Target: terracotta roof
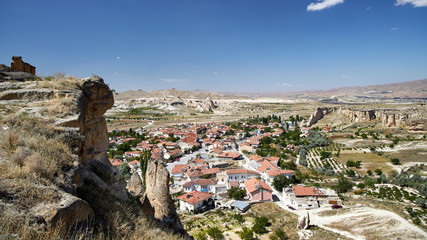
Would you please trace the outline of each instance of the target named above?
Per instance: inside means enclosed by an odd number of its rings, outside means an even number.
[[[131,165],[138,165],[139,163],[139,161],[137,160],[135,160],[128,163]]]
[[[203,174],[209,175],[210,174],[215,174],[219,172],[221,170],[218,168],[212,168],[208,169],[204,169],[202,170]]]
[[[196,191],[192,191],[192,192],[177,197],[178,199],[186,202],[190,204],[194,205],[199,202],[203,201],[211,197],[212,195],[212,194],[205,192]]]
[[[185,165],[175,165],[171,172],[174,173],[182,173],[186,172],[187,168],[187,166]]]
[[[252,193],[252,192],[256,191],[261,188],[266,190],[272,192],[272,190],[269,185],[264,182],[263,182],[256,178],[252,178],[252,179],[245,181],[245,183],[244,183],[248,192]]]
[[[292,186],[293,192],[294,192],[296,196],[314,196],[316,195],[312,187],[308,187],[297,185],[296,186]]]
[[[257,170],[261,172],[266,172],[276,168],[271,162],[267,161],[264,161],[260,163],[261,165]]]
[[[119,159],[109,159],[109,160],[112,165],[116,167],[117,166],[119,166],[123,164],[123,161]]]
[[[204,186],[211,185],[215,185],[217,182],[215,180],[209,179],[196,179],[192,182],[195,184],[196,184]]]
[[[188,177],[192,178],[196,177],[200,177],[204,175],[203,174],[202,171],[197,169],[198,170],[188,171],[187,172]]]
[[[232,158],[233,159],[237,158],[241,156],[241,154],[237,152],[222,152],[218,157],[228,158]]]
[[[226,170],[227,175],[236,174],[242,174],[249,173],[259,175],[261,174],[255,171],[244,169],[232,169],[230,170]]]
[[[205,161],[199,158],[195,158],[193,161],[196,163],[204,163]]]

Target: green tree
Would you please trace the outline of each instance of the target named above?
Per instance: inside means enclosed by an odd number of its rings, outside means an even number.
[[[349,179],[345,177],[342,175],[341,174],[338,178],[338,183],[334,187],[337,191],[339,193],[344,193],[350,190],[353,186],[353,182]]]
[[[400,165],[401,164],[399,159],[397,158],[392,158],[391,161],[393,165]]]
[[[293,183],[294,181],[291,179],[290,179],[283,175],[278,175],[274,177],[273,182],[273,186],[277,191],[282,192],[282,189],[287,186]]]
[[[246,191],[245,189],[241,189],[237,187],[231,187],[231,188],[227,190],[228,196],[233,199],[236,200],[242,200],[246,195]]]

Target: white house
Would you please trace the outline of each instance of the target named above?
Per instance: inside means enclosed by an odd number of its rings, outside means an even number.
[[[177,197],[179,199],[180,203],[180,207],[179,209],[183,211],[196,211],[201,209],[212,196],[212,194],[210,193],[197,191],[193,191]]]
[[[228,183],[231,181],[236,181],[243,186],[243,184],[245,181],[254,177],[261,177],[261,174],[255,171],[244,169],[233,169],[229,170],[226,170],[226,172]]]

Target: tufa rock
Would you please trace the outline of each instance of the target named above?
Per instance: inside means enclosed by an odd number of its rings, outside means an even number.
[[[69,229],[73,227],[78,227],[83,224],[89,224],[93,218],[94,214],[92,209],[87,202],[70,194],[65,193],[59,202],[55,204],[51,204],[47,205],[39,206],[34,210],[44,218],[44,220],[49,226],[54,228],[64,226]]]
[[[310,222],[309,213],[310,212],[306,211],[306,214],[302,216],[301,215],[298,219],[297,229],[299,230],[303,230],[308,229]]]
[[[132,174],[131,178],[127,185],[127,190],[135,196],[139,196],[143,194],[144,192],[143,184],[141,179],[138,173],[134,172],[136,173]]]
[[[29,73],[35,75],[35,67],[27,63],[22,61],[22,57],[20,56],[13,56],[12,58],[13,62],[11,64],[11,68],[18,71],[23,72]]]
[[[145,193],[143,197],[142,201],[145,206],[145,212],[153,214],[154,218],[180,232],[185,232],[178,216],[175,208],[174,203],[169,193],[169,179],[170,181],[169,173],[163,163],[158,161],[150,161],[148,163],[146,175],[146,186]]]
[[[20,71],[13,69],[3,64],[0,64],[0,82],[8,81],[12,80],[14,81],[18,81],[33,80],[37,77],[34,74]]]

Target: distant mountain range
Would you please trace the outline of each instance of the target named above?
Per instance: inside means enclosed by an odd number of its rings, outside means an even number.
[[[411,81],[405,82],[365,86],[361,87],[357,86],[336,88],[328,90],[308,91],[286,92],[243,92],[221,93],[195,90],[197,91],[187,91],[175,89],[165,90],[156,90],[149,92],[141,90],[132,90],[118,93],[118,94],[115,98],[118,100],[137,98],[180,97],[184,99],[204,99],[208,97],[212,99],[234,99],[239,98],[244,99],[246,98],[257,97],[306,98],[312,98],[316,99],[327,98],[333,96],[349,98],[349,97],[370,98],[384,99],[399,98],[405,98],[409,99],[418,98],[427,98],[427,79]]]
[[[142,89],[136,90],[131,90],[123,92],[119,92],[115,97],[116,100],[124,100],[138,98],[162,98],[179,97],[183,99],[204,99],[208,98],[215,99],[232,99],[241,98],[243,99],[248,97],[228,94],[225,94],[200,90],[188,91],[172,88],[172,89],[155,90],[148,92],[141,90]]]

